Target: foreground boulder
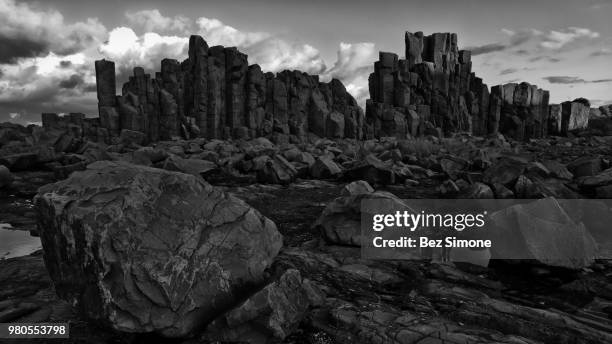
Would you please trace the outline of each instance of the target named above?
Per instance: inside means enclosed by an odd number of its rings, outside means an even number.
[[[274,223],[243,202],[214,188],[199,178],[192,175],[118,162],[96,162],[83,171],[74,173],[66,180],[42,187],[35,199],[46,266],[59,296],[76,304],[88,318],[127,332],[156,332],[167,337],[182,337],[192,334],[245,297],[244,291],[263,282],[263,273],[282,247],[282,239]]]
[[[596,246],[593,238],[582,223],[576,223],[565,211],[555,198],[545,198],[526,204],[518,204],[491,214],[491,228],[486,228],[493,245],[491,252],[492,258],[532,259],[547,265],[573,269],[579,269],[590,265],[593,261],[596,254]]]

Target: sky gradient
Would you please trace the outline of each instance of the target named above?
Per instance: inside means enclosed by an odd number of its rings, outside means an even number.
[[[322,75],[323,81],[336,76],[362,104],[367,97],[367,78],[380,51],[390,51],[404,56],[403,32],[457,32],[460,47],[474,50],[473,69],[490,86],[502,83],[526,81],[551,91],[551,101],[559,102],[585,96],[595,105],[612,103],[612,0],[517,0],[513,1],[455,0],[370,1],[206,0],[143,1],[93,0],[70,1],[48,0],[43,2],[0,0],[0,122],[9,120],[22,123],[39,121],[41,112],[81,112],[97,116],[93,60],[104,58],[115,60],[120,81],[124,81],[133,67],[140,64],[149,72],[158,71],[161,58],[168,57],[183,60],[186,56],[187,37],[191,34],[200,34],[212,45],[236,46],[249,55],[249,63],[259,63],[264,70],[276,72],[286,69],[296,69]]]

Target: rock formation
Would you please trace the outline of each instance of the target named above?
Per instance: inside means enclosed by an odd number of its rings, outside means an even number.
[[[310,133],[319,137],[356,139],[386,137],[404,138],[426,135],[442,136],[457,132],[468,132],[480,136],[499,132],[519,140],[544,137],[549,133],[565,135],[569,131],[588,127],[588,106],[576,101],[564,106],[562,113],[559,107],[549,107],[550,93],[527,83],[510,83],[489,88],[472,70],[471,51],[458,49],[457,35],[453,33],[436,33],[425,37],[422,32],[405,32],[405,58],[401,59],[394,53],[380,52],[369,80],[370,99],[366,102],[366,115],[341,82],[335,79],[328,83],[320,82],[318,77],[294,70],[277,73],[264,73],[258,65],[248,65],[247,56],[233,47],[209,46],[201,36],[191,36],[189,43],[189,56],[184,62],[168,59],[161,60],[161,70],[153,77],[139,67],[134,68],[133,76],[123,85],[121,95],[115,96],[115,67],[113,62],[104,60],[96,61],[97,86],[101,134],[110,142],[121,136],[123,130],[142,133],[147,143],[177,137],[189,138],[200,137],[213,139],[269,137],[279,142],[287,142],[291,136],[296,140],[304,139]]]
[[[574,130],[587,128],[589,120],[590,111],[590,107],[580,102],[575,101],[571,102],[568,101],[561,104],[561,134],[566,135],[570,131]]]
[[[367,137],[377,137],[392,136],[403,138],[432,132],[431,129],[437,128],[444,133],[463,131],[472,131],[479,136],[495,131],[497,120],[489,115],[489,91],[487,85],[471,71],[471,51],[458,50],[456,34],[444,33],[436,33],[425,37],[422,32],[412,33],[405,33],[406,59],[400,59],[393,53],[381,52],[369,79],[370,99],[366,102]]]
[[[533,138],[540,138],[546,136],[549,128],[549,102],[550,96],[549,92],[538,88],[537,86],[524,82],[519,84],[511,83],[496,86],[491,89],[491,112],[499,113],[499,132],[518,140],[523,140]]]
[[[264,270],[270,265],[282,246],[282,239],[274,223],[243,202],[216,189],[198,177],[186,174],[124,163],[101,161],[90,165],[87,170],[73,174],[66,180],[42,187],[35,201],[39,214],[39,228],[46,266],[59,296],[77,305],[87,317],[121,331],[132,332],[155,332],[170,337],[183,337],[199,329],[242,299],[245,291],[264,282]]]
[[[209,47],[201,36],[191,36],[189,43],[189,58],[182,62],[165,58],[161,63],[161,71],[152,77],[139,67],[134,68],[134,74],[123,86],[121,96],[115,96],[114,62],[104,60],[96,61],[97,88],[101,127],[106,129],[111,137],[119,137],[122,130],[142,132],[148,141],[166,140],[174,137],[235,138],[252,138],[262,136],[273,136],[280,140],[289,135],[303,138],[310,132],[320,137],[339,138],[362,138],[363,112],[341,82],[335,79],[328,83],[319,82],[318,77],[297,71],[284,71],[278,74],[264,73],[258,65],[248,65],[247,56],[233,47],[227,48],[220,46]]]

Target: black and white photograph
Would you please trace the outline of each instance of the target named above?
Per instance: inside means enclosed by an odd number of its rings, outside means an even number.
[[[612,0],[0,0],[0,343],[143,344],[612,344]]]

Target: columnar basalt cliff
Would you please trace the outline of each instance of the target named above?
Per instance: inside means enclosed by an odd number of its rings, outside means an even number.
[[[490,111],[499,117],[499,131],[505,135],[520,140],[535,138],[540,138],[546,136],[549,128],[549,122],[550,114],[549,105],[550,93],[526,82],[518,84],[512,83],[491,87],[491,103]]]
[[[301,140],[311,133],[319,137],[364,139],[390,136],[401,138],[429,135],[442,136],[457,132],[469,132],[479,136],[500,133],[518,140],[543,137],[547,135],[565,135],[571,130],[587,128],[589,107],[578,102],[569,102],[562,105],[549,105],[550,93],[528,83],[510,83],[489,88],[472,70],[471,51],[458,49],[457,35],[452,33],[436,33],[425,37],[422,32],[405,32],[405,58],[401,59],[394,53],[380,52],[369,80],[370,99],[366,102],[366,115],[341,82],[335,79],[328,83],[320,82],[318,77],[298,71],[284,71],[276,74],[263,72],[258,65],[248,65],[247,56],[233,47],[209,46],[201,36],[191,36],[189,43],[189,56],[184,62],[168,59],[161,60],[161,71],[152,77],[139,67],[134,68],[134,74],[123,86],[120,96],[116,96],[115,64],[105,60],[96,61],[97,88],[101,132],[97,135],[111,142],[121,137],[139,137],[142,142],[164,140],[176,137],[237,138],[271,137],[276,141]]]
[[[482,135],[496,131],[498,118],[489,113],[489,93],[487,85],[471,71],[471,51],[458,50],[456,34],[446,33],[436,33],[425,37],[422,32],[413,33],[407,32],[405,35],[406,59],[400,59],[393,53],[381,52],[379,58],[369,79],[370,99],[366,102],[367,137],[395,136],[399,137],[414,136],[424,133],[431,133],[432,129],[446,134],[458,131],[471,131],[475,134]]]
[[[543,137],[547,135],[566,135],[569,131],[588,128],[589,106],[576,101],[549,106],[550,92],[525,82],[493,86],[490,91],[487,85],[472,72],[471,51],[458,49],[457,35],[450,33],[436,33],[425,37],[422,32],[413,33],[405,32],[405,59],[400,59],[396,53],[380,52],[379,59],[374,65],[374,71],[369,78],[370,99],[366,101],[366,124],[363,129],[367,138],[391,136],[401,138],[432,134],[439,136],[464,131],[479,136],[498,133],[520,140]]]
[[[124,130],[143,133],[148,141],[166,140],[174,137],[237,138],[252,138],[260,136],[273,136],[279,139],[287,139],[291,135],[301,139],[310,132],[320,137],[339,138],[362,138],[363,112],[341,82],[335,79],[328,83],[320,82],[318,77],[297,71],[284,71],[278,74],[264,73],[258,65],[248,65],[247,56],[233,47],[227,48],[220,46],[209,47],[201,36],[191,36],[189,43],[189,57],[181,63],[171,59],[164,59],[161,63],[161,71],[152,77],[139,67],[134,68],[134,74],[123,86],[121,96],[115,96],[115,66],[113,62],[104,60],[96,61],[97,88],[101,126],[107,130],[110,137],[119,137]]]

